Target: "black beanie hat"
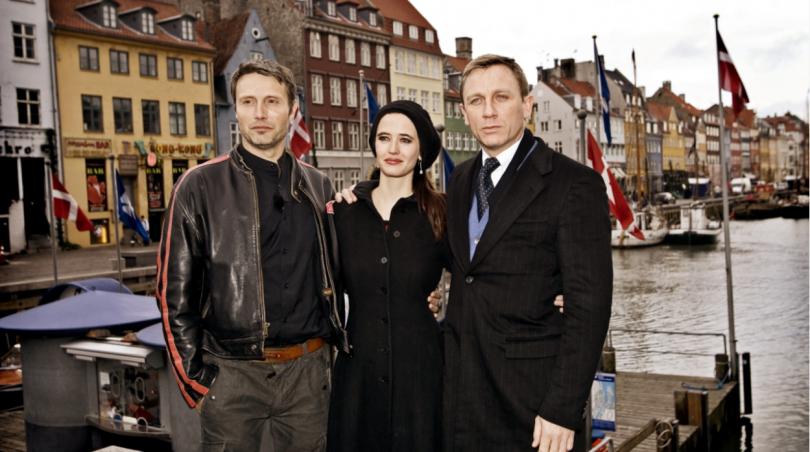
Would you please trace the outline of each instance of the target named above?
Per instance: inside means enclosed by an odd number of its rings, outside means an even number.
[[[380,121],[386,114],[393,113],[401,113],[408,117],[414,125],[418,135],[423,168],[427,169],[434,163],[438,156],[442,145],[441,138],[432,123],[428,112],[420,105],[412,101],[406,100],[398,100],[387,104],[379,110],[375,117],[374,122],[370,130],[369,139],[369,145],[376,158],[376,151],[375,147],[376,137],[376,132]]]

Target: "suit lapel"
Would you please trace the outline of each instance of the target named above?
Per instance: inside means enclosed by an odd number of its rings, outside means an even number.
[[[500,200],[491,213],[488,223],[474,254],[469,270],[474,269],[493,248],[513,223],[544,189],[546,185],[544,175],[551,171],[551,163],[552,151],[542,140],[538,140],[536,148],[527,158],[510,183]],[[534,139],[530,145],[534,145]]]
[[[467,268],[469,264],[469,226],[468,222],[469,208],[472,201],[473,170],[475,166],[475,159],[480,157],[480,150],[473,159],[459,165],[453,173],[453,188],[450,194],[452,198],[448,200],[448,215],[447,222],[449,234],[449,240],[453,254],[463,268]]]

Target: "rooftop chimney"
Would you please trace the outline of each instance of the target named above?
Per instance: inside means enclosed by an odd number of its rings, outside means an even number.
[[[537,80],[538,82],[543,80],[543,66],[538,66],[536,67],[537,71]]]
[[[671,91],[671,81],[664,81],[663,84],[663,88],[668,91]]]
[[[472,47],[472,38],[464,37],[457,37],[456,40],[456,56],[465,60],[470,61],[473,59],[472,54],[473,54]]]
[[[554,66],[555,68],[559,67],[558,61],[559,61],[556,57],[554,60]]]
[[[679,94],[679,97],[683,100],[685,101],[685,94]]]

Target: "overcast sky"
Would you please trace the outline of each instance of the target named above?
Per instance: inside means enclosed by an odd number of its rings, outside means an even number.
[[[713,13],[720,14],[720,32],[747,90],[751,103],[758,115],[783,114],[788,110],[804,119],[806,115],[805,103],[810,85],[810,1],[754,1],[750,0],[720,1],[702,0],[652,1],[630,0],[609,2],[595,0],[573,1],[523,0],[410,0],[436,29],[443,52],[455,56],[455,37],[473,37],[473,57],[488,53],[498,53],[516,58],[532,84],[536,82],[536,66],[552,67],[554,58],[574,58],[578,61],[593,60],[592,34],[598,35],[597,44],[608,69],[618,69],[632,81],[633,71],[631,52],[635,47],[639,86],[646,86],[648,97],[659,88],[664,80],[671,80],[673,92],[686,94],[686,100],[702,110],[717,102],[718,85]],[[730,104],[730,98],[726,92],[723,103]]]

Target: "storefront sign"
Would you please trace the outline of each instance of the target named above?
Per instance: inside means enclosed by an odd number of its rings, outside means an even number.
[[[7,157],[43,157],[42,146],[47,145],[47,139],[45,133],[40,130],[0,129],[0,156]]]
[[[88,210],[91,212],[103,212],[107,210],[106,175],[106,160],[102,159],[86,159],[86,177],[88,200]]]
[[[147,164],[149,167],[153,167],[156,165],[157,161],[157,156],[154,152],[150,152],[147,157]]]
[[[193,145],[179,144],[172,144],[150,143],[150,151],[155,152],[165,157],[181,156],[192,157],[198,157],[203,155],[205,150],[202,144]]]
[[[164,188],[163,181],[162,166],[158,164],[158,166],[146,168],[147,186],[149,209],[162,209],[164,206],[164,198],[163,194]]]
[[[92,139],[86,139],[64,138],[63,153],[64,157],[71,157],[84,158],[89,157],[102,158],[106,157],[110,154],[112,149],[110,140]]]
[[[119,173],[123,176],[138,176],[138,157],[135,155],[120,155],[119,158]]]
[[[188,167],[188,160],[180,160],[176,159],[172,161],[172,173],[173,181],[174,185],[176,185],[180,177],[187,171]]]

